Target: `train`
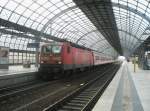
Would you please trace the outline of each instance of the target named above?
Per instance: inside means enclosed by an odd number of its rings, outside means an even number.
[[[90,69],[97,66],[101,64],[111,63],[115,61],[114,60],[113,57],[109,56],[106,56],[105,54],[97,52],[82,46],[69,42],[52,42],[50,43],[44,43],[44,44],[40,46],[40,52],[39,61],[40,65],[38,73],[40,77],[45,78],[43,79],[50,78],[61,77],[65,75],[63,74],[67,74],[71,72],[77,71],[82,71],[86,69]]]

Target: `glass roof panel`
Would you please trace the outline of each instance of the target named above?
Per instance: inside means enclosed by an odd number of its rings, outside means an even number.
[[[12,11],[16,9],[15,8],[19,5],[15,2],[13,1],[11,1],[7,3],[5,7],[6,8]]]
[[[3,9],[0,15],[0,18],[2,18],[6,20],[8,20],[10,15],[12,12],[6,9]]]
[[[148,26],[149,26],[150,20],[150,9],[148,0],[112,0],[112,4],[114,4],[113,6],[113,10],[115,17],[118,29],[123,31],[119,31],[119,36],[123,47],[129,49],[127,50],[131,50],[129,52],[139,46],[139,43],[142,43],[143,39],[145,40],[149,35],[144,35],[145,31],[146,31]],[[117,6],[115,3],[119,4]]]
[[[3,7],[6,5],[9,0],[0,0],[0,6]]]
[[[95,43],[94,48],[100,50],[100,46],[105,48],[109,45],[107,41],[106,40],[102,41],[100,40],[104,39],[100,32],[96,32],[96,28],[84,14],[75,4],[72,0],[0,0],[0,18],[31,28],[45,33],[50,34],[56,37],[66,39],[73,42],[84,45],[88,47]],[[150,26],[150,5],[149,0],[112,0],[112,3],[116,3],[119,5],[113,6],[113,10],[115,15],[117,25],[119,32],[120,37],[123,47],[128,49],[129,50],[135,49],[134,45],[135,46],[137,47],[141,41],[141,40],[145,40],[149,35],[150,32],[146,28]],[[32,39],[26,38],[25,40],[22,36],[19,40],[14,37],[9,36],[9,34],[2,34],[1,38],[0,43],[1,44],[9,46],[13,46],[12,44],[17,44],[13,47],[15,48],[19,47],[19,49],[23,48],[22,44],[26,43],[26,44]],[[20,41],[20,45],[16,43]],[[112,50],[112,48],[111,48],[107,50]],[[8,38],[7,40],[5,39]]]
[[[23,6],[28,7],[32,4],[33,4],[33,1],[31,0],[24,0],[20,2],[19,2],[16,0],[16,2],[21,3]],[[43,1],[45,0],[41,0]]]

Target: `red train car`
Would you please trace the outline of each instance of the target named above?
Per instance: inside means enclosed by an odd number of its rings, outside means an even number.
[[[42,73],[40,72],[51,73],[45,76],[51,76],[53,77],[55,72],[57,73],[61,72],[61,73],[67,70],[67,71],[77,69],[83,69],[87,67],[92,67],[94,65],[93,52],[90,50],[86,48],[70,43],[66,42],[61,42],[63,43],[53,43],[45,44],[41,46],[40,61],[40,65],[39,72]]]
[[[113,58],[112,57],[105,54],[94,51],[93,53],[94,61],[94,66],[100,65],[101,64],[105,64],[114,62]]]
[[[99,53],[94,51],[91,51],[90,49],[71,43],[67,42],[63,42],[57,43],[51,42],[53,43],[48,43],[41,46],[40,57],[40,62],[39,75],[42,77],[47,78],[51,78],[59,76],[60,77],[67,73],[62,73],[66,71],[67,72],[77,70],[82,70],[86,68],[89,68],[100,65],[100,64],[104,64],[113,62],[112,57],[104,55],[103,53]]]

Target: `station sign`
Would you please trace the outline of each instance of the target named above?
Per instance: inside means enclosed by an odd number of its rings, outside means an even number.
[[[40,44],[39,42],[34,42],[36,43],[29,43],[27,44],[27,48],[39,48]]]

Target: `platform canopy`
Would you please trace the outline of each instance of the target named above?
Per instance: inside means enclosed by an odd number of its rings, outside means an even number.
[[[27,43],[42,42],[48,42],[52,40],[59,41],[66,40],[98,51],[104,53],[106,53],[113,56],[117,56],[117,52],[119,55],[123,53],[128,55],[132,54],[137,47],[149,36],[150,9],[149,2],[146,0],[92,0],[31,0],[0,0],[0,46],[10,47],[10,51],[25,53],[26,52],[33,52],[36,50],[31,48],[27,48]],[[86,5],[87,11],[90,15],[87,14],[85,9],[84,11],[82,7]],[[83,5],[78,5],[78,1],[83,2]],[[96,8],[90,8],[94,6]],[[95,19],[90,19],[93,18],[95,17]]]

